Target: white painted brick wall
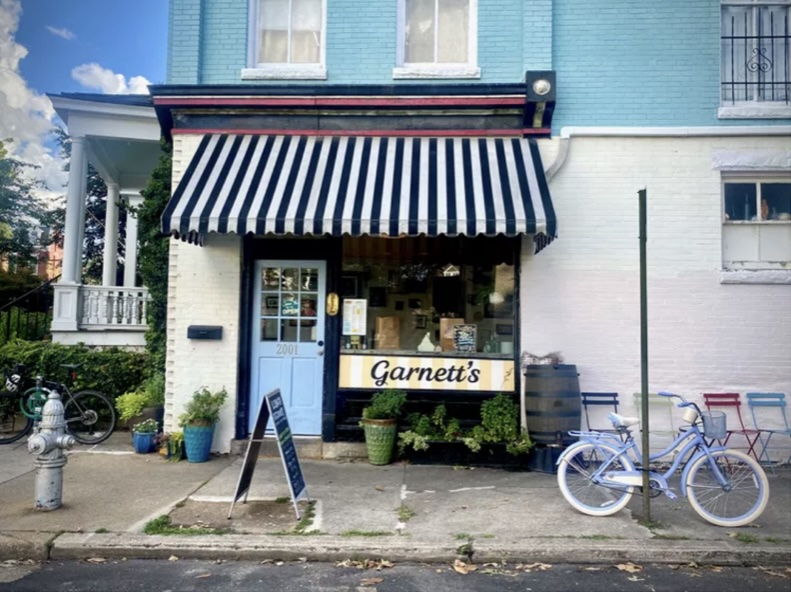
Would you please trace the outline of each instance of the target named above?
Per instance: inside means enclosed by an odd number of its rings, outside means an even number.
[[[238,361],[241,239],[235,234],[224,235],[210,234],[202,248],[171,238],[169,274],[166,386],[166,430],[176,429],[178,417],[195,390],[204,385],[213,391],[225,387],[230,395],[222,411],[221,421],[215,434],[213,449],[228,453],[234,434]],[[201,136],[175,136],[173,148],[173,186],[175,187],[199,144]],[[223,327],[222,341],[187,340],[188,325],[219,325]]]
[[[714,149],[787,149],[787,138],[599,138],[571,137],[568,159],[549,185],[558,219],[559,238],[538,255],[532,255],[532,241],[524,240],[521,286],[522,350],[538,354],[561,350],[567,363],[577,365],[582,390],[620,392],[623,414],[636,414],[632,394],[640,389],[640,300],[637,190],[648,189],[648,269],[649,391],[672,390],[702,404],[702,392],[742,392],[745,420],[749,414],[744,393],[751,391],[783,392],[791,399],[791,285],[721,285],[721,184],[719,171],[712,169],[711,156]],[[545,168],[552,163],[559,139],[540,142]],[[789,453],[789,439],[777,439],[774,454]]]

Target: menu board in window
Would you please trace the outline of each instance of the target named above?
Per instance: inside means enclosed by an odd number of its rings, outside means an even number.
[[[366,336],[367,299],[343,299],[343,335],[360,336]]]

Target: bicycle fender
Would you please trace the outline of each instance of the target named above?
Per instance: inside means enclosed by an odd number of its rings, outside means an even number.
[[[687,495],[687,478],[690,468],[699,457],[706,456],[706,451],[698,451],[685,465],[681,477],[681,493],[685,498]],[[726,450],[726,448],[722,446],[715,446],[707,448],[710,453],[718,452]]]

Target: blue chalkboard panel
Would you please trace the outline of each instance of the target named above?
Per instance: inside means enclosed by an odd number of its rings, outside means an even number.
[[[306,487],[280,392],[277,388],[262,399],[255,426],[250,438],[232,503],[228,518],[230,519],[236,502],[244,495],[246,501],[268,420],[272,417],[278,442],[278,446],[288,482],[297,518],[299,521],[300,515],[297,503],[300,497],[307,496]]]
[[[299,498],[306,494],[306,487],[286,413],[281,394],[279,389],[266,395],[265,399],[273,421],[281,457],[290,489],[293,502],[298,515],[297,502]]]

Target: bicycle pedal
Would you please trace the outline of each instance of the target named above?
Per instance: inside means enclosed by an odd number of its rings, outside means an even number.
[[[674,501],[678,499],[678,496],[672,491],[668,489],[664,491],[665,495],[670,499]]]

